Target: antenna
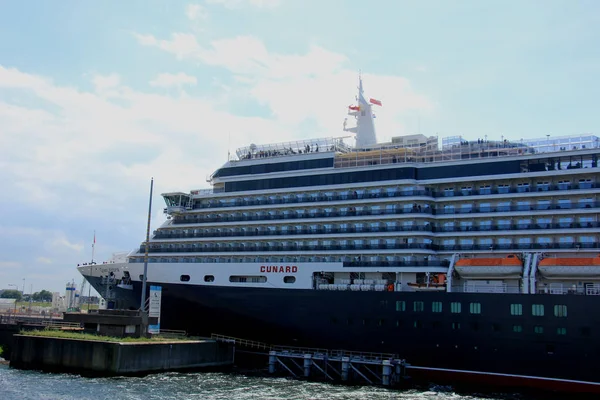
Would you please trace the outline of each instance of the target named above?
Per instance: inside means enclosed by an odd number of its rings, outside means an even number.
[[[228,148],[227,161],[230,161],[230,143],[231,135],[229,131],[228,134]]]
[[[93,265],[94,261],[95,247],[96,242],[96,238],[95,229],[94,232],[92,247],[92,253],[91,262]]]

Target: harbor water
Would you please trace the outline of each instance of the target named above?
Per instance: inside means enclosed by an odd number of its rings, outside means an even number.
[[[358,399],[449,400],[461,400],[522,398],[518,396],[487,396],[457,394],[446,388],[433,386],[427,390],[391,390],[377,387],[361,386],[347,386],[313,382],[299,381],[283,378],[262,377],[233,373],[204,372],[200,373],[168,373],[151,375],[144,377],[100,378],[84,378],[76,375],[62,374],[52,374],[11,369],[6,365],[0,365],[0,398],[4,400],[99,400],[142,399],[146,400],[189,399],[233,399],[237,400],[252,399],[342,399],[347,400]]]

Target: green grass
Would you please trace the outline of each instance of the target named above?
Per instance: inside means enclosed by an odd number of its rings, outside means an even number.
[[[50,302],[32,302],[31,305],[33,307],[45,307],[49,308],[52,307],[52,303]],[[30,304],[28,301],[21,301],[17,302],[17,307],[20,308],[22,307],[29,308]]]
[[[132,337],[123,338],[104,336],[100,336],[94,334],[75,332],[52,330],[33,330],[31,331],[21,331],[20,335],[47,337],[73,339],[98,341],[121,342],[151,342],[172,341],[191,340],[188,338],[174,338],[176,339],[159,337],[145,338],[130,338]]]

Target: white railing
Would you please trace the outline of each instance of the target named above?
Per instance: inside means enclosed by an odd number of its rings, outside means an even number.
[[[252,145],[240,148],[236,150],[239,161],[253,159],[262,158],[283,157],[298,154],[306,154],[332,151],[346,153],[352,148],[343,142],[344,136],[337,138],[323,138],[309,139],[280,143],[261,145]],[[237,163],[238,160],[230,160]]]
[[[571,285],[567,284],[557,283],[553,283],[546,287],[542,288],[538,288],[537,293],[540,294],[567,295],[565,294],[586,295],[600,295],[600,284],[588,284],[584,286]]]

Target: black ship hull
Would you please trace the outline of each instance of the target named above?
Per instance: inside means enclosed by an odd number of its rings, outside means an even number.
[[[162,286],[161,329],[184,329],[190,334],[207,336],[213,333],[260,341],[271,344],[301,346],[371,352],[394,353],[412,365],[420,367],[500,374],[495,377],[499,382],[503,375],[548,378],[571,381],[600,382],[600,376],[595,366],[600,357],[600,346],[596,339],[600,328],[600,317],[595,311],[599,298],[595,296],[424,292],[365,292],[216,287],[153,283]],[[133,290],[120,289],[118,307],[138,307],[141,287],[136,283]],[[544,305],[544,316],[532,316],[532,305]],[[555,316],[555,306],[560,306],[567,316]],[[433,302],[441,305],[441,312],[433,312]],[[452,303],[460,303],[460,312],[453,312]],[[521,315],[512,315],[511,310],[521,309]],[[477,315],[471,312],[472,307],[481,309]]]

